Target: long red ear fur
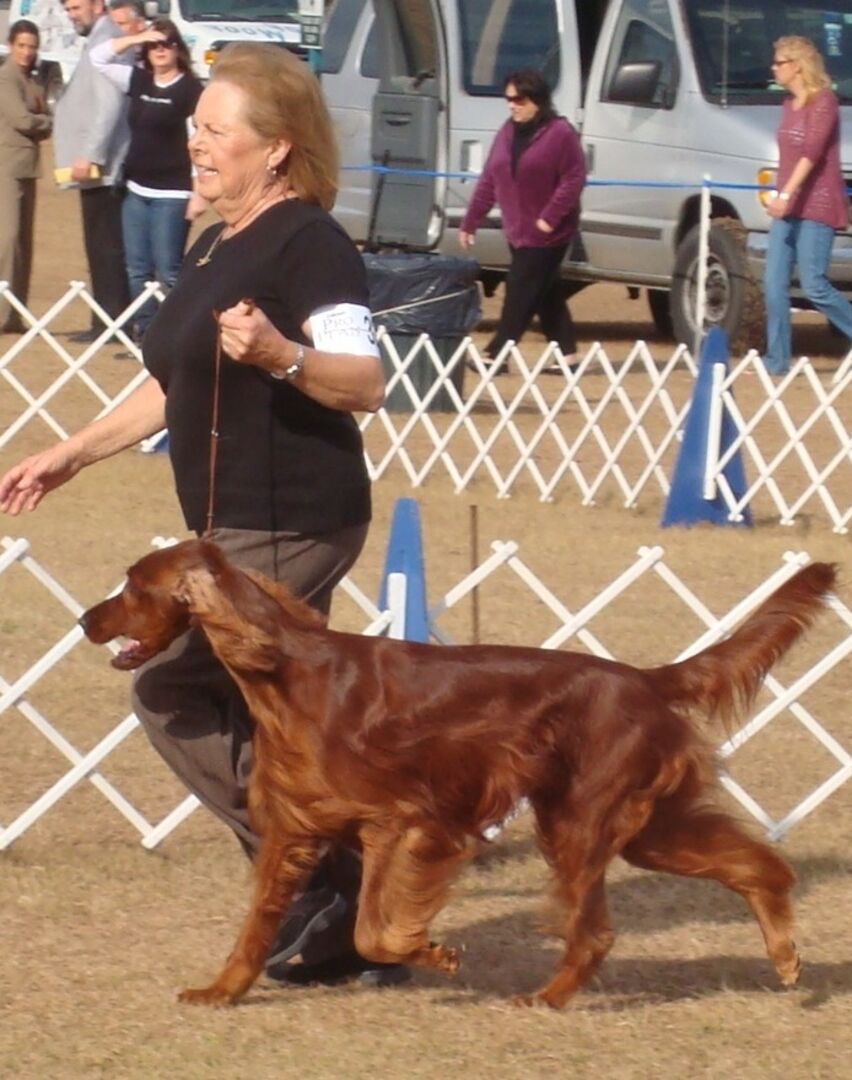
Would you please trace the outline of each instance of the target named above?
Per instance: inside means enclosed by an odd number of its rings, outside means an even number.
[[[751,705],[767,673],[804,633],[823,609],[827,595],[835,589],[838,568],[833,564],[815,562],[803,568],[759,606],[730,637],[687,660],[655,669],[650,673],[663,697],[675,706],[695,707],[717,716],[729,727],[738,715]]]

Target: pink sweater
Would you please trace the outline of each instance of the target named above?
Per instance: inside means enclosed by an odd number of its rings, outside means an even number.
[[[805,157],[814,163],[814,168],[791,201],[790,216],[822,223],[836,229],[846,228],[848,222],[848,200],[841,170],[839,150],[840,123],[837,98],[830,89],[819,91],[802,109],[794,110],[792,97],[785,100],[778,132],[779,168],[777,184],[779,191],[787,181],[800,158]]]

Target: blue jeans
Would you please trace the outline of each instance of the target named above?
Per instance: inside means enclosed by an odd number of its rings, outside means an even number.
[[[128,190],[122,206],[122,232],[131,298],[135,299],[142,293],[146,282],[156,280],[169,289],[174,284],[181,266],[189,225],[185,217],[187,200],[178,198],[150,198]],[[137,334],[141,337],[157,310],[157,303],[151,298],[135,315]]]
[[[828,225],[798,218],[774,219],[769,230],[768,250],[764,277],[767,329],[767,347],[764,359],[765,367],[774,374],[782,374],[789,370],[792,351],[790,305],[790,283],[794,264],[798,266],[800,286],[807,299],[847,338],[852,339],[852,305],[830,282],[827,277],[835,231]]]

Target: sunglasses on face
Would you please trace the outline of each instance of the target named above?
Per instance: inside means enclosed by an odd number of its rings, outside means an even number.
[[[527,97],[523,95],[512,95],[506,94],[505,99],[508,104],[523,104],[528,101]]]
[[[787,59],[775,60],[772,62],[771,67],[778,67],[794,62],[792,59],[788,58]]]
[[[170,38],[164,40],[155,42],[150,42],[146,44],[146,50],[151,51],[157,49],[170,49],[177,48],[177,40]]]

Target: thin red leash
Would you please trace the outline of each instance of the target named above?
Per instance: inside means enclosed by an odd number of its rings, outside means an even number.
[[[208,536],[212,529],[215,498],[216,467],[219,437],[219,411],[222,351],[221,338],[221,331],[218,321],[220,313],[214,310],[213,316],[217,323],[214,371],[214,384],[211,417],[211,423],[209,449],[209,468],[208,501],[205,525],[203,536]],[[245,298],[239,302],[247,306],[246,314],[250,314],[254,311],[255,305],[253,300]]]

